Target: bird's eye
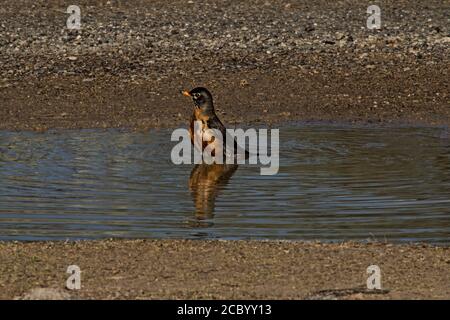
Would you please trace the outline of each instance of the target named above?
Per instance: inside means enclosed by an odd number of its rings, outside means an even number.
[[[193,96],[195,98],[199,98],[200,96],[200,94],[198,93],[194,93]]]

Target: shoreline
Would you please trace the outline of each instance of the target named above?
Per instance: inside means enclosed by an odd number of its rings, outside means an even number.
[[[422,244],[367,243],[345,242],[338,244],[296,241],[208,240],[88,240],[72,242],[0,242],[0,299],[7,299],[182,299],[450,299],[450,247],[439,247]],[[374,292],[366,289],[367,267],[374,264],[380,266],[382,290]],[[81,270],[81,289],[72,291],[64,288],[67,278],[66,268],[70,265],[78,265]]]
[[[297,127],[308,128],[320,127],[327,126],[333,128],[356,129],[434,129],[443,131],[442,138],[450,138],[450,124],[438,123],[433,123],[410,121],[403,121],[399,120],[390,122],[374,123],[370,121],[340,120],[286,120],[282,121],[274,121],[268,126],[260,123],[244,122],[228,128],[233,129],[241,128],[245,130],[250,128],[259,129],[277,129]],[[78,128],[56,127],[45,128],[39,127],[32,127],[27,129],[9,128],[0,129],[0,132],[21,133],[34,133],[39,134],[48,133],[52,133],[84,131],[93,131],[106,132],[111,130],[122,133],[151,133],[152,131],[167,130],[172,130],[182,128],[187,128],[188,124],[181,122],[177,126],[143,127],[94,127]]]
[[[410,103],[386,93],[392,90],[393,83],[376,84],[375,89],[386,96],[376,98],[362,97],[362,91],[347,94],[343,98],[336,88],[331,88],[329,92],[322,87],[308,89],[308,96],[301,94],[301,88],[309,79],[293,82],[286,82],[277,74],[261,74],[257,73],[253,76],[259,80],[243,89],[239,85],[240,75],[233,74],[222,76],[218,81],[213,74],[206,79],[197,81],[195,85],[207,86],[212,91],[216,102],[216,110],[218,115],[228,127],[249,125],[269,127],[293,121],[311,123],[319,122],[335,124],[344,123],[360,125],[393,125],[447,127],[450,125],[450,99],[445,92],[449,80],[442,80],[435,89],[440,95],[440,100],[432,103],[426,102],[431,96],[423,96]],[[46,131],[50,129],[90,129],[119,128],[140,131],[147,131],[151,129],[187,126],[192,110],[191,102],[177,92],[179,88],[187,87],[188,80],[172,79],[177,85],[155,83],[151,81],[145,81],[138,85],[119,85],[112,80],[99,80],[88,85],[77,85],[78,80],[64,78],[56,79],[31,80],[26,83],[0,90],[0,97],[3,101],[3,107],[0,111],[0,130]],[[330,87],[337,87],[342,80],[335,76],[329,84]],[[260,92],[267,84],[273,82],[271,91]],[[350,88],[359,85],[358,81],[351,80],[347,84]],[[429,82],[425,77],[418,86],[425,87]],[[284,101],[280,103],[277,96],[277,92],[282,95]],[[365,86],[369,87],[375,83],[366,81]],[[35,91],[45,93],[29,95]],[[445,74],[435,76],[442,79]],[[150,93],[154,89],[158,93]]]

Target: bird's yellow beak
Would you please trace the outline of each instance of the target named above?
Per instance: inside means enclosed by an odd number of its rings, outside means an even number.
[[[182,91],[182,93],[184,96],[191,97],[191,95],[187,90],[183,90],[185,91]]]

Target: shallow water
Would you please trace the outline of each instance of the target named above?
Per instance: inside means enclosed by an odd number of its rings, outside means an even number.
[[[173,165],[170,160],[171,143],[169,130],[157,130],[146,133],[134,133],[109,130],[56,131],[44,133],[16,132],[0,132],[0,240],[86,239],[112,237],[259,239],[281,239],[339,241],[347,240],[416,241],[445,244],[450,243],[450,146],[447,138],[442,137],[442,128],[363,128],[328,126],[292,126],[280,128],[280,173],[274,176],[260,176],[258,167],[242,165],[235,171],[201,167],[191,174],[192,165]]]

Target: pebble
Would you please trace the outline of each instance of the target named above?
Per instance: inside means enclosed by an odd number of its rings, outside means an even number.
[[[183,71],[187,75],[201,71],[205,68],[219,70],[239,70],[289,66],[320,67],[321,61],[320,55],[332,56],[343,65],[353,65],[355,60],[367,58],[381,50],[387,54],[398,55],[403,59],[410,59],[413,64],[426,57],[430,58],[429,64],[437,63],[449,57],[450,30],[446,17],[439,13],[439,8],[423,10],[412,5],[399,4],[382,30],[366,30],[364,17],[358,17],[358,12],[340,4],[327,3],[325,12],[321,0],[301,7],[296,3],[282,3],[260,0],[251,0],[228,7],[219,2],[209,2],[205,5],[195,1],[182,2],[151,7],[138,3],[131,9],[117,6],[114,1],[101,5],[95,1],[86,8],[82,7],[82,30],[69,30],[65,28],[65,17],[57,13],[65,10],[58,2],[49,4],[47,14],[31,6],[24,5],[19,16],[6,3],[0,30],[0,73],[9,80],[16,80],[30,76],[39,77],[50,75],[72,74],[81,75],[87,79],[95,76],[120,74],[124,80],[139,73],[142,78],[149,74],[157,74],[161,78],[171,72]],[[83,15],[88,10],[95,13],[95,17]],[[208,65],[199,67],[199,61],[208,61]],[[431,19],[426,25],[419,23]]]

